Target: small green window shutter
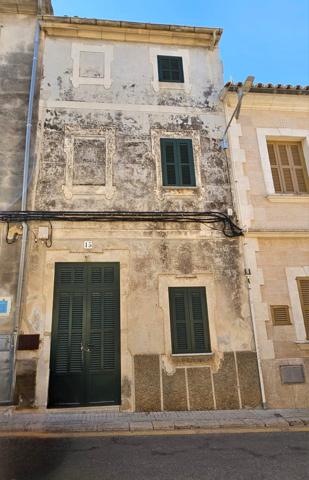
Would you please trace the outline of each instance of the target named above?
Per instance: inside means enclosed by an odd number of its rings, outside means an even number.
[[[163,186],[174,186],[187,187],[196,185],[195,179],[193,155],[192,140],[190,139],[163,139],[160,140],[161,146],[162,171],[163,175]]]
[[[161,155],[162,163],[163,181],[163,185],[168,186],[168,185],[172,186],[176,186],[179,182],[178,178],[177,161],[176,159],[175,144],[174,140],[165,139],[161,139]]]
[[[195,179],[193,158],[192,145],[192,140],[180,140],[177,142],[179,163],[179,168],[180,184],[183,186],[195,186]]]
[[[174,354],[199,353],[206,353],[211,352],[209,329],[205,287],[190,287],[186,288],[178,287],[174,288],[169,288],[170,313],[172,340],[172,350]]]
[[[190,334],[190,326],[188,320],[188,314],[186,297],[186,293],[184,288],[169,288],[170,306],[171,325],[172,335],[172,345],[173,353],[190,353],[190,348],[191,340],[189,336]]]
[[[170,56],[164,56],[160,55],[157,57],[158,65],[158,73],[160,82],[176,82],[183,83],[184,81],[183,66],[182,57]]]
[[[188,291],[188,296],[190,313],[191,323],[192,349],[195,353],[204,352],[211,352],[210,343],[208,317],[205,292],[205,288],[189,288]]]

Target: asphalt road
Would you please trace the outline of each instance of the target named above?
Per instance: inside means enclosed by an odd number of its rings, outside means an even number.
[[[149,480],[243,480],[309,480],[309,432],[275,433],[257,433],[163,436],[130,436],[51,438],[21,437],[0,438],[0,480],[6,480]]]

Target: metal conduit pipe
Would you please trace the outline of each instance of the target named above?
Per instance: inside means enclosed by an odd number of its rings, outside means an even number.
[[[249,300],[249,306],[252,323],[253,331],[253,335],[256,348],[257,361],[261,393],[262,405],[265,410],[267,407],[264,382],[262,369],[261,362],[260,351],[257,337],[257,333],[256,322],[254,304],[252,296],[251,278],[251,272],[249,268],[245,268],[245,273],[247,281],[248,292]],[[246,252],[246,244],[243,246]],[[245,260],[246,258],[246,253],[245,254]]]
[[[30,158],[31,139],[32,127],[33,107],[36,83],[38,58],[40,39],[40,23],[37,21],[35,29],[34,40],[34,48],[30,86],[29,95],[26,129],[25,149],[24,154],[24,162],[23,179],[21,203],[21,211],[26,211],[28,187],[28,181]],[[25,263],[28,232],[28,226],[25,221],[22,223],[23,231],[21,243],[21,248],[16,298],[16,305],[13,335],[13,357],[12,362],[13,364],[11,382],[11,401],[13,401],[14,392],[16,380],[16,357],[18,334],[21,316],[21,306],[22,298]]]

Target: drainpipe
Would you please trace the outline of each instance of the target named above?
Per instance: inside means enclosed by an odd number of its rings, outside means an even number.
[[[252,296],[251,271],[248,267],[248,256],[246,250],[246,245],[244,241],[244,250],[245,272],[247,283],[249,302],[249,306],[253,335],[257,358],[258,371],[262,402],[262,406],[265,410],[267,407],[264,382],[261,361],[260,351],[257,334],[256,319],[254,304]],[[226,152],[228,148],[227,134],[234,117],[237,119],[239,118],[242,102],[244,95],[249,92],[254,80],[254,76],[248,76],[243,85],[237,93],[238,95],[238,102],[227,125],[221,140],[221,148]],[[232,187],[233,189],[237,206],[238,214],[240,214],[241,210],[240,201],[237,188]],[[233,178],[235,179],[233,164],[230,157],[230,163],[231,165]],[[220,98],[223,102],[227,89],[221,94]],[[226,158],[228,161],[227,152],[226,154]]]
[[[261,393],[262,401],[262,405],[265,410],[267,407],[265,392],[264,382],[262,369],[261,364],[260,350],[257,338],[257,333],[255,313],[254,304],[252,296],[251,276],[251,272],[250,268],[245,268],[245,274],[247,281],[248,292],[249,298],[249,304],[251,319],[252,320],[253,334],[256,350],[259,377]],[[245,262],[246,260],[246,253],[245,255]],[[246,245],[244,245],[244,246],[246,250]]]
[[[22,188],[21,207],[21,211],[26,211],[27,207],[28,179],[29,174],[30,152],[32,127],[33,107],[36,83],[37,70],[40,36],[40,23],[37,21],[34,38],[34,50],[29,95],[26,131],[24,158],[23,183]],[[28,232],[28,226],[26,222],[22,222],[23,229],[19,267],[16,300],[16,306],[13,335],[13,350],[12,359],[13,366],[11,376],[11,401],[13,401],[16,379],[16,358],[18,334],[21,318],[21,308],[23,285],[25,265],[26,252]]]

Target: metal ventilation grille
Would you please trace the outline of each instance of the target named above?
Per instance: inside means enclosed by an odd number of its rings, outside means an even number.
[[[285,325],[289,325],[291,324],[289,312],[289,306],[285,305],[272,305],[271,307],[271,311],[273,323],[276,326]]]

